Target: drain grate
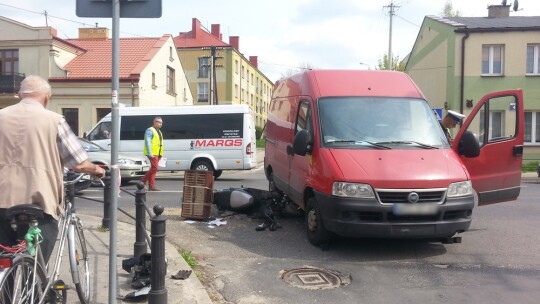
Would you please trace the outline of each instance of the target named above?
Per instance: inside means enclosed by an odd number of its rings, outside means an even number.
[[[280,278],[290,285],[296,287],[306,289],[316,290],[338,288],[338,287],[347,285],[350,283],[351,279],[350,275],[344,275],[336,271],[329,270],[310,266],[303,266],[305,267],[289,270],[282,270],[280,273]]]

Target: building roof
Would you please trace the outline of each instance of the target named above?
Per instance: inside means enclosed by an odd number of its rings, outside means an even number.
[[[534,30],[540,30],[540,16],[518,16],[497,18],[487,17],[450,17],[428,16],[430,18],[450,25],[460,29],[465,29],[473,31],[511,31]]]
[[[56,77],[51,79],[84,79],[89,80],[108,79],[112,79],[112,39],[67,39],[66,41],[84,50],[83,54],[79,55],[66,65],[64,68],[67,72],[67,77]],[[171,36],[166,34],[160,38],[120,38],[120,43],[119,79],[138,79],[140,74],[146,66],[153,58],[163,45]]]
[[[177,48],[203,47],[214,46],[232,46],[222,41],[218,36],[221,34],[217,33],[212,34],[202,28],[199,20],[193,17],[192,22],[192,30],[188,32],[181,33],[177,36],[173,38],[175,44]]]

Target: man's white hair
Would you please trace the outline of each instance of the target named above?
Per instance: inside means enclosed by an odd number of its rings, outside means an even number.
[[[29,75],[22,81],[20,87],[19,94],[32,95],[51,95],[51,88],[48,82],[43,78],[39,76],[35,75]]]

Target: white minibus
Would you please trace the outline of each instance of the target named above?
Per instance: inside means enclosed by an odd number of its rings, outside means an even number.
[[[162,158],[166,158],[165,167],[160,167],[161,171],[202,170],[214,171],[214,178],[220,177],[223,170],[250,170],[256,166],[256,143],[254,117],[252,110],[248,105],[211,105],[205,106],[147,107],[119,107],[120,140],[119,152],[136,155],[143,155],[144,134],[146,129],[151,126],[156,115],[162,117],[163,122],[162,131],[164,139],[164,154]],[[107,150],[111,149],[110,133],[112,129],[111,114],[109,113],[96,124],[88,133],[87,138]]]

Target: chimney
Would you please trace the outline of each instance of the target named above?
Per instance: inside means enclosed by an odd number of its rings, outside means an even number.
[[[258,56],[249,56],[249,61],[253,67],[254,66],[257,70],[258,68]]]
[[[222,36],[220,32],[220,24],[212,24],[211,27],[211,33],[212,35],[220,40],[222,40]]]
[[[489,5],[488,8],[488,17],[491,18],[500,18],[509,17],[510,7],[510,5]]]
[[[199,20],[196,18],[192,18],[192,38],[197,38],[197,32],[200,32],[201,28],[201,24]]]
[[[93,27],[91,28],[79,28],[79,39],[108,39],[109,37],[109,29],[104,27]]]
[[[229,44],[233,46],[238,52],[240,52],[239,45],[239,36],[230,36],[229,39]]]
[[[56,29],[52,27],[50,27],[51,32],[51,36],[55,37],[59,37],[57,35],[57,29]]]

